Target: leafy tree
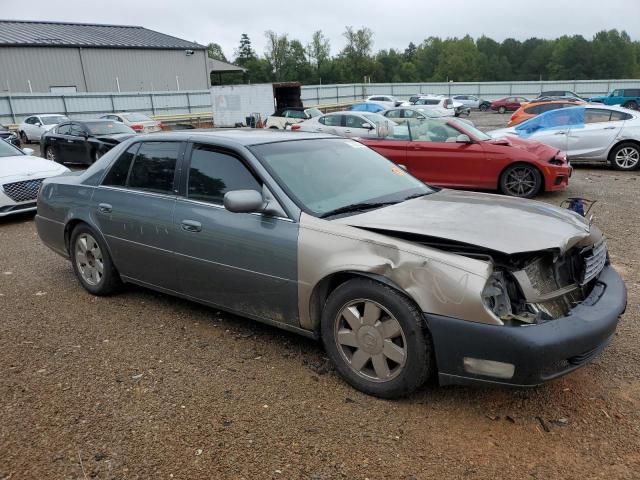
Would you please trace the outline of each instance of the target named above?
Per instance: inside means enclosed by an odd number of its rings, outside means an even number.
[[[251,41],[246,33],[242,33],[238,49],[236,49],[235,53],[236,59],[235,63],[241,66],[245,66],[245,63],[252,59],[256,59],[256,55],[252,47]]]
[[[207,51],[208,57],[214,59],[226,62],[228,61],[223,52],[221,46],[217,43],[209,43],[207,46]]]
[[[330,57],[330,42],[323,34],[321,30],[313,32],[311,41],[308,45],[308,49],[310,61],[318,70]]]

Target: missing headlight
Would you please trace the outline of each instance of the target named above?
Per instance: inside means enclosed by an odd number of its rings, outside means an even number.
[[[483,300],[486,306],[499,318],[511,315],[512,313],[511,301],[509,297],[508,290],[504,273],[500,271],[493,272],[486,285],[482,293]]]

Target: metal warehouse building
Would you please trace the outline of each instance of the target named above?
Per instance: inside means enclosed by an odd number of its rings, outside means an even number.
[[[210,87],[210,71],[242,71],[239,67],[221,62],[213,63],[209,60],[204,46],[137,26],[124,26],[34,21],[0,20],[0,92],[66,93],[79,92],[114,92],[202,90]]]

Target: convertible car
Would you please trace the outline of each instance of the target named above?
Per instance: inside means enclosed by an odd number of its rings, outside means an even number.
[[[43,243],[70,260],[80,284],[93,295],[112,294],[126,281],[232,312],[320,340],[339,372],[352,386],[373,395],[389,398],[409,394],[437,372],[440,383],[496,383],[512,385],[536,385],[576,369],[597,355],[610,342],[626,303],[626,287],[609,262],[605,237],[586,219],[572,211],[522,199],[432,188],[357,141],[332,136],[291,132],[235,131],[144,135],[124,141],[82,173],[45,180],[38,199],[37,230]]]
[[[558,191],[567,187],[572,170],[563,152],[558,149],[533,141],[510,137],[506,139],[494,139],[480,131],[468,122],[457,119],[439,119],[430,118],[421,120],[410,120],[401,125],[390,128],[385,138],[361,138],[361,142],[396,163],[403,166],[413,175],[425,182],[436,186],[488,190],[499,190],[506,195],[531,198],[544,191]]]
[[[497,139],[518,139],[535,140],[566,152],[568,158],[572,163],[585,162],[597,162],[608,163],[618,170],[634,170],[640,167],[640,112],[620,107],[609,107],[601,105],[585,105],[549,111],[510,128],[491,131],[489,135]]]

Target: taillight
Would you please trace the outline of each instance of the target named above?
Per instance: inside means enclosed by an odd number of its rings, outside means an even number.
[[[134,131],[138,132],[143,130],[144,128],[144,126],[140,124],[134,124],[130,126]]]
[[[162,122],[158,122],[157,125],[161,130],[164,130],[164,124]]]
[[[298,124],[295,124],[291,125],[291,130],[298,130],[302,127]]]

